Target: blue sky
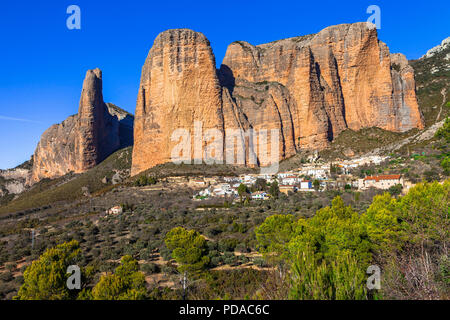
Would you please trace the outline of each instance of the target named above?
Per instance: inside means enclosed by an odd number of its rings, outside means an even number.
[[[155,37],[161,32],[170,28],[188,28],[204,33],[211,42],[218,66],[222,60],[229,43],[238,40],[245,40],[255,45],[293,36],[315,33],[330,25],[366,21],[369,15],[365,11],[370,4],[378,5],[381,10],[381,29],[378,37],[389,45],[391,52],[402,52],[410,59],[416,59],[450,35],[450,1],[327,1],[323,0],[313,1],[197,1],[107,1],[57,0],[51,1],[3,1],[0,7],[0,151],[0,169],[13,167],[28,159],[46,128],[77,112],[82,83],[86,70],[98,67],[103,70],[104,101],[114,103],[130,112],[134,113],[141,68]],[[67,6],[75,4],[81,8],[81,30],[68,30],[66,26]]]

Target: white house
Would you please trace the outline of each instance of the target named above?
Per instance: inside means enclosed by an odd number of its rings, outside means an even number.
[[[401,175],[395,174],[391,175],[387,175],[369,176],[363,179],[359,179],[358,183],[359,189],[367,189],[373,187],[373,188],[382,189],[388,189],[393,186],[399,184],[403,185],[404,183],[402,178]]]
[[[282,184],[287,185],[295,185],[300,183],[302,179],[300,177],[292,175],[290,175],[283,178],[282,179]]]
[[[237,182],[241,182],[242,180],[238,177],[223,177],[223,180],[226,182],[230,183]]]
[[[316,179],[325,179],[327,178],[327,174],[329,170],[326,170],[322,168],[314,168],[306,170],[306,175],[310,176]]]
[[[208,197],[211,195],[211,190],[209,188],[205,188],[207,189],[201,190],[198,194],[199,196]]]
[[[283,173],[278,173],[277,175],[278,179],[282,179],[287,177],[293,174],[289,172],[281,172]]]
[[[300,182],[300,188],[301,192],[303,190],[312,190],[312,182],[308,180],[304,180]]]
[[[123,208],[120,206],[115,206],[106,211],[107,214],[121,214],[123,212]]]
[[[267,193],[262,191],[258,191],[253,193],[252,192],[251,198],[255,200],[265,200],[269,199],[269,197]]]

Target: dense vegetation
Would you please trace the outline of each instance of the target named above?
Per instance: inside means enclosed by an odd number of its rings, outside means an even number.
[[[336,196],[329,205],[316,209],[315,214],[306,214],[288,207],[258,212],[264,207],[263,202],[253,202],[247,205],[237,204],[234,210],[240,213],[216,209],[207,213],[189,217],[187,212],[165,211],[163,216],[152,210],[143,211],[136,209],[123,216],[109,217],[98,226],[75,221],[67,226],[73,233],[64,232],[54,239],[70,241],[45,250],[39,258],[26,268],[17,297],[21,299],[51,298],[62,299],[180,299],[183,293],[178,280],[183,275],[188,276],[188,299],[242,299],[246,298],[313,299],[449,299],[450,263],[448,259],[450,179],[442,184],[423,182],[412,188],[405,196],[395,197],[388,193],[376,195],[368,206],[356,209],[345,203],[346,193]],[[83,276],[83,288],[79,291],[68,291],[64,285],[68,275],[65,268],[72,263],[80,265]],[[366,270],[369,265],[377,265],[382,269],[381,290],[368,290],[366,286],[367,277]],[[161,275],[174,279],[172,285],[150,285],[146,278]],[[119,231],[119,238],[111,239],[108,235],[111,228]],[[287,201],[283,194],[279,200],[269,200],[268,206]],[[100,251],[95,243],[110,244]],[[307,205],[304,199],[297,202]],[[2,282],[7,277],[2,273]]]

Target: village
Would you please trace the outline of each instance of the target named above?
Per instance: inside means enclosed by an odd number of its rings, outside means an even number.
[[[254,187],[266,183],[268,187],[276,182],[279,192],[287,194],[298,192],[320,192],[332,189],[349,189],[362,191],[371,188],[386,190],[394,186],[401,185],[404,192],[411,187],[411,183],[405,181],[400,174],[383,174],[366,176],[362,178],[351,173],[352,170],[366,165],[379,165],[389,157],[373,156],[368,156],[362,158],[333,162],[313,161],[304,164],[298,168],[284,172],[280,172],[274,175],[262,174],[246,174],[235,177],[199,177],[189,180],[189,185],[194,188],[202,188],[198,192],[194,194],[193,199],[199,201],[211,198],[224,197],[231,198],[235,200],[239,199],[239,187],[242,185],[246,186],[248,191],[248,197],[253,200],[268,200],[270,197],[270,192],[260,190]]]

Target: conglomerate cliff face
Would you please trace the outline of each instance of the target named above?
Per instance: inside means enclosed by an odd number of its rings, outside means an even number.
[[[141,82],[137,101],[132,175],[161,163],[169,162],[172,149],[180,141],[171,141],[172,133],[177,129],[190,129],[192,146],[196,137],[191,133],[196,121],[202,121],[203,131],[213,128],[220,131],[226,141],[228,129],[279,130],[279,148],[280,160],[293,155],[302,148],[323,149],[341,132],[348,128],[355,130],[368,127],[379,127],[387,130],[401,132],[424,126],[415,95],[414,72],[401,54],[391,55],[386,45],[378,40],[376,29],[365,23],[354,23],[328,27],[317,34],[281,40],[257,46],[241,41],[233,42],[228,48],[220,70],[216,72],[213,53],[205,35],[187,29],[169,30],[162,33],[157,37],[142,70]],[[223,148],[225,155],[229,150],[225,142]],[[261,148],[257,141],[255,149]],[[201,140],[202,147],[207,144]]]
[[[119,148],[132,144],[132,128],[129,120],[131,116],[121,109],[107,105],[103,102],[102,87],[102,73],[100,69],[87,70],[83,85],[78,114],[71,116],[61,123],[53,125],[43,133],[33,157],[34,161],[27,183],[32,184],[44,178],[54,178],[72,172],[81,173],[95,166]],[[127,121],[123,125],[121,121]]]
[[[317,34],[283,40],[257,46],[253,46],[245,42],[234,42],[228,48],[221,69],[226,86],[243,79],[253,82],[271,81],[280,83],[288,89],[296,105],[298,118],[295,128],[296,140],[301,147],[326,147],[327,143],[343,130],[347,128],[354,130],[374,126],[393,131],[406,131],[412,128],[422,128],[423,124],[415,95],[413,68],[403,64],[401,72],[392,69],[391,62],[398,63],[398,55],[391,56],[386,45],[378,40],[376,28],[369,28],[365,22],[328,27]]]
[[[171,136],[177,129],[188,130],[193,138],[193,133],[194,122],[201,122],[203,131],[210,129],[223,130],[223,123],[221,111],[221,90],[216,71],[215,60],[209,42],[203,34],[186,29],[177,29],[163,32],[156,38],[143,67],[135,115],[135,122],[132,175],[159,164],[170,161],[173,148],[179,143],[178,139],[172,142]],[[192,146],[191,157],[201,158]],[[206,146],[206,142],[198,142],[202,145]]]

